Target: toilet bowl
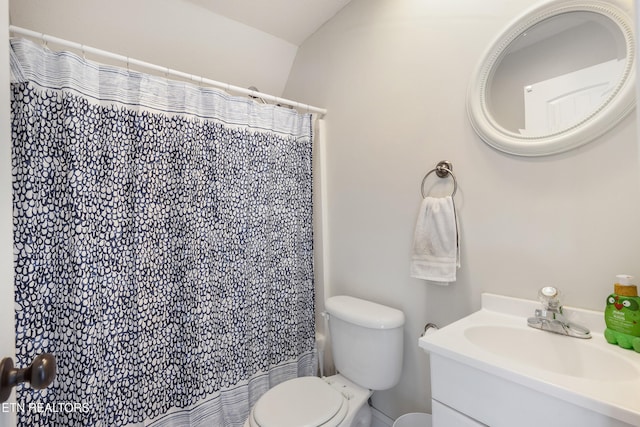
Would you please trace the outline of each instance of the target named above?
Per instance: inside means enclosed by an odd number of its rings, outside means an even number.
[[[374,390],[384,390],[395,386],[399,380],[402,366],[404,314],[398,310],[361,299],[345,296],[327,298],[325,305],[329,328],[329,339],[332,345],[333,357],[338,374],[327,378],[303,377],[292,379],[277,385],[259,397],[243,427],[369,427],[371,423],[371,410],[367,401]]]
[[[372,392],[353,383],[340,375],[336,375],[328,378],[308,377],[302,377],[284,382],[266,392],[255,405],[243,427],[298,427],[302,426],[327,427],[362,427],[369,426],[371,422],[371,413],[367,402]]]

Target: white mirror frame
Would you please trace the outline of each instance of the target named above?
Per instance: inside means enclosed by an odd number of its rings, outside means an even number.
[[[635,41],[632,17],[634,16],[632,0],[583,0],[579,1],[551,0],[530,10],[511,23],[503,33],[495,40],[484,54],[472,77],[467,94],[467,111],[473,128],[486,143],[499,150],[511,154],[525,156],[541,156],[561,153],[585,144],[600,136],[618,124],[635,106]],[[542,136],[525,136],[506,129],[498,123],[490,112],[487,102],[486,91],[494,73],[495,67],[501,62],[506,50],[513,40],[539,22],[557,15],[576,11],[594,12],[605,16],[617,24],[626,42],[626,62],[622,78],[606,101],[594,112],[570,128],[555,133]]]

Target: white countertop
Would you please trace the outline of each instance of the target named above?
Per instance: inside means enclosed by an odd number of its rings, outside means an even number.
[[[602,333],[605,327],[602,312],[564,307],[564,314],[572,321],[592,330],[592,339],[582,339],[564,336],[528,327],[526,320],[540,306],[539,302],[483,293],[481,310],[419,339],[419,346],[426,350],[549,395],[636,426],[640,426],[640,353],[607,343]],[[470,330],[483,326],[488,331],[511,331],[508,335],[514,342],[501,345],[507,352],[501,353],[495,345],[488,347],[472,342]],[[537,354],[549,357],[558,364],[545,365],[537,360]]]

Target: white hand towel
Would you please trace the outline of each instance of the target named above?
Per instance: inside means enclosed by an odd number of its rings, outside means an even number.
[[[445,285],[456,280],[456,268],[460,266],[459,233],[455,208],[453,200],[451,196],[440,198],[427,197],[422,200],[415,228],[410,272],[412,277],[436,282],[441,285]]]

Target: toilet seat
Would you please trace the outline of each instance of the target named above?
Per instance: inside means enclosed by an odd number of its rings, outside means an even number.
[[[318,377],[300,377],[282,383],[268,391],[258,400],[250,416],[250,426],[260,427],[337,427],[345,417],[349,408],[348,400],[337,390]]]

